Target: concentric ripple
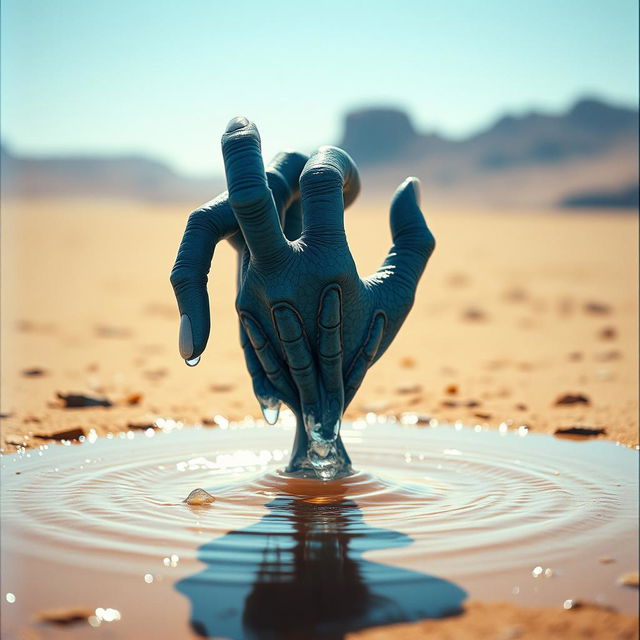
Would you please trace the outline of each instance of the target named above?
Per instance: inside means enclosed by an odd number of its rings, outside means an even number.
[[[55,560],[60,564],[122,575],[170,575],[178,579],[200,570],[203,544],[232,532],[249,531],[261,534],[236,539],[227,556],[229,580],[236,580],[261,551],[266,538],[288,532],[292,504],[353,505],[340,522],[369,561],[438,576],[463,587],[474,599],[515,600],[523,604],[562,604],[563,600],[581,598],[633,611],[637,605],[637,591],[617,587],[615,577],[636,567],[638,452],[605,441],[574,442],[518,431],[501,432],[441,426],[423,427],[359,423],[342,427],[343,439],[358,472],[349,478],[328,482],[290,478],[277,471],[285,464],[293,435],[291,427],[235,426],[140,433],[125,438],[101,439],[78,446],[55,446],[2,457],[2,517],[4,553],[13,560]],[[366,545],[366,540],[372,528],[410,537],[411,542],[400,545]],[[202,487],[217,498],[211,506],[191,507],[182,501],[196,487]]]

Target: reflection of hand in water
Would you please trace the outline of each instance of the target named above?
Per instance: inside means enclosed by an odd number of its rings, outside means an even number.
[[[266,505],[271,510],[261,521],[245,529],[232,532],[201,547],[198,558],[208,565],[204,571],[180,581],[175,587],[191,600],[192,608],[191,625],[198,634],[205,637],[252,638],[342,638],[346,632],[379,625],[452,615],[460,611],[465,592],[455,584],[439,578],[366,560],[362,556],[365,551],[399,547],[411,544],[411,538],[398,532],[370,527],[364,523],[360,510],[354,501],[322,502],[322,498],[302,500],[289,497],[278,497]]]

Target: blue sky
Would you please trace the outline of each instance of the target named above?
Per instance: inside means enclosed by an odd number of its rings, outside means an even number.
[[[503,111],[520,112],[533,107],[560,112],[580,95],[599,95],[625,105],[638,101],[638,0],[317,0],[2,0],[2,64],[1,133],[3,142],[18,152],[37,154],[70,153],[142,153],[164,160],[178,169],[198,175],[221,171],[220,136],[228,119],[240,113],[255,121],[261,130],[265,156],[287,146],[304,150],[340,140],[344,112],[364,105],[391,105],[406,108],[419,128],[460,136],[488,124]]]

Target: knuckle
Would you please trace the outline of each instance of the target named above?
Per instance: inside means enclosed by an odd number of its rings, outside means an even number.
[[[324,162],[315,165],[307,170],[304,171],[300,179],[301,186],[306,196],[320,195],[342,188],[343,180],[342,172],[336,167],[328,163]]]

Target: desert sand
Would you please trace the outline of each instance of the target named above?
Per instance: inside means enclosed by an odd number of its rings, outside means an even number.
[[[419,288],[415,306],[393,345],[371,370],[345,417],[351,419],[373,412],[425,423],[431,419],[504,429],[525,426],[535,434],[573,427],[602,430],[599,435],[630,447],[638,447],[638,223],[636,215],[598,212],[430,210],[427,194],[423,195],[424,211],[438,243]],[[114,202],[22,200],[5,202],[2,208],[2,452],[40,445],[54,434],[105,434],[152,426],[159,417],[211,425],[218,414],[230,420],[259,415],[238,341],[234,301],[235,253],[225,244],[216,249],[210,282],[213,333],[200,364],[191,370],[180,358],[177,350],[178,314],[168,278],[190,206]],[[464,617],[395,629],[393,637],[539,637],[560,633],[562,637],[633,638],[635,621],[612,612],[549,612],[548,616],[527,610],[474,604]],[[357,204],[347,214],[347,236],[362,276],[374,270],[390,246],[386,204]],[[106,398],[113,406],[64,410],[56,393]],[[379,638],[380,630],[370,630],[361,637]],[[599,621],[596,627],[584,623],[585,616]]]

